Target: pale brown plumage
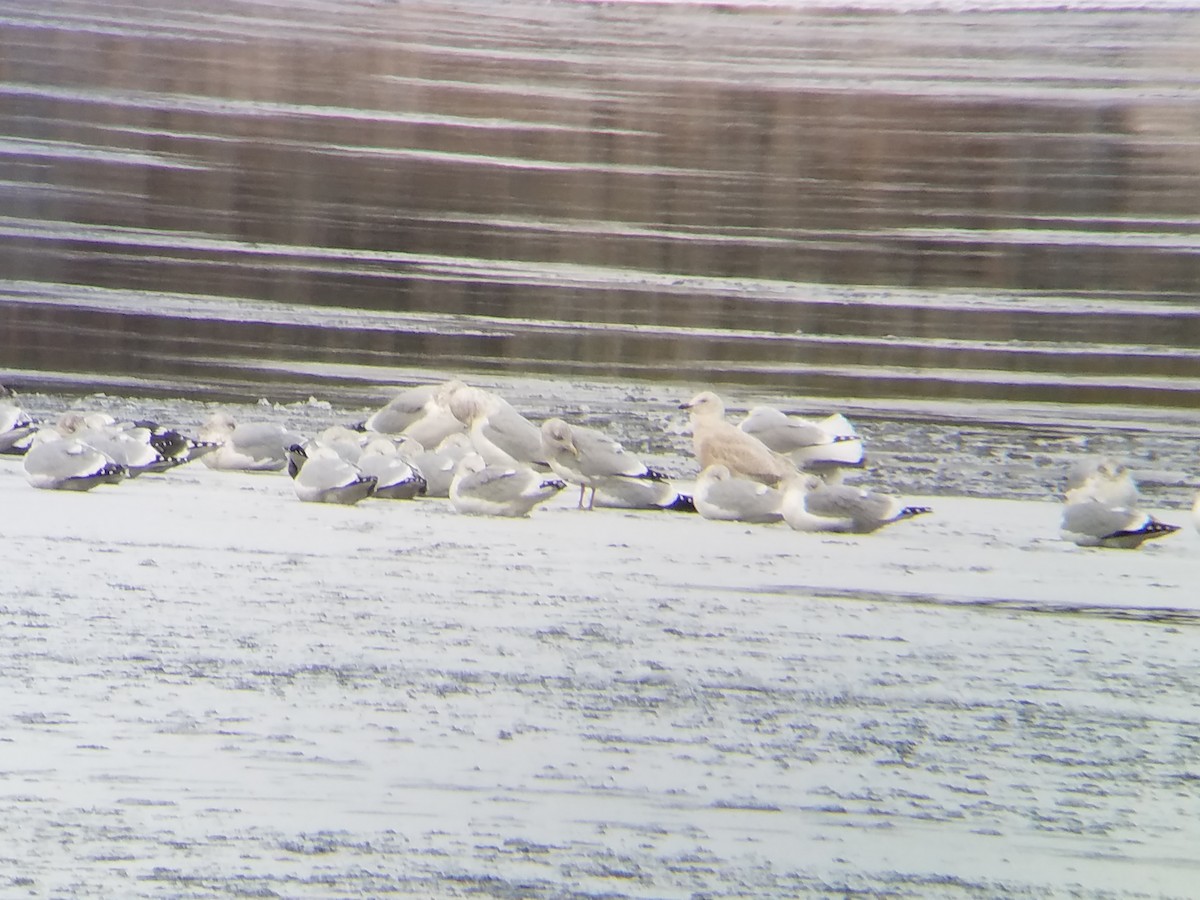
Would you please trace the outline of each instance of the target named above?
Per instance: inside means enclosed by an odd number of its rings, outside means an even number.
[[[759,440],[726,421],[724,405],[719,396],[710,391],[704,391],[679,407],[689,411],[691,420],[694,452],[701,469],[716,465],[724,465],[735,475],[773,486],[797,472],[796,466],[785,457],[771,450]]]

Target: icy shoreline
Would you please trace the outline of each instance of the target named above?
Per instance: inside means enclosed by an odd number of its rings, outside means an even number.
[[[444,502],[365,502],[351,509],[299,503],[285,476],[226,475],[195,466],[80,495],[32,491],[14,460],[0,462],[6,580],[0,599],[8,655],[0,684],[8,700],[2,767],[6,888],[39,895],[208,897],[250,892],[312,897],[390,892],[429,896],[759,896],[885,889],[920,897],[1030,892],[1038,896],[1185,896],[1195,882],[1196,735],[1200,734],[1194,566],[1198,538],[1193,528],[1136,552],[1083,550],[1056,539],[1057,508],[1051,503],[921,496],[937,513],[868,537],[823,537],[664,513],[578,512],[567,496],[519,521],[459,517]]]

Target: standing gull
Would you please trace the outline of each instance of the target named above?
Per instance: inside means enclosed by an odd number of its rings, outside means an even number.
[[[894,497],[867,490],[844,485],[829,485],[816,475],[806,473],[790,478],[785,486],[781,510],[784,519],[793,530],[820,532],[845,532],[863,534],[873,532],[887,525],[932,512],[929,507],[904,505]]]
[[[697,511],[706,519],[760,523],[773,523],[782,519],[781,506],[783,495],[779,490],[756,481],[735,477],[725,465],[715,464],[704,469],[696,481],[693,498]]]
[[[797,472],[796,466],[787,458],[773,451],[757,438],[739,429],[725,420],[725,407],[719,396],[710,391],[704,391],[679,407],[689,411],[693,436],[693,449],[701,470],[717,464],[726,466],[735,475],[774,486]]]
[[[510,466],[488,465],[478,453],[470,453],[463,457],[458,464],[449,489],[449,496],[454,509],[463,514],[514,517],[526,517],[536,505],[549,499],[566,487],[563,481],[548,478],[526,466]]]
[[[592,495],[586,509],[594,508],[597,490],[611,486],[618,482],[637,481],[662,483],[668,480],[664,474],[648,467],[633,455],[626,452],[622,445],[594,429],[572,425],[560,418],[551,418],[542,423],[541,438],[543,454],[553,472],[567,482],[581,486],[578,507],[584,508],[585,493],[590,487]]]

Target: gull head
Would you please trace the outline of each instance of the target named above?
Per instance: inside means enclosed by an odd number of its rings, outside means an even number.
[[[552,418],[543,422],[541,429],[542,439],[548,450],[562,450],[578,458],[579,452],[573,438],[571,427],[568,423],[559,418]]]
[[[723,419],[725,414],[725,407],[723,402],[717,394],[711,391],[705,391],[696,395],[690,400],[679,405],[680,409],[688,410],[693,421],[700,419]]]

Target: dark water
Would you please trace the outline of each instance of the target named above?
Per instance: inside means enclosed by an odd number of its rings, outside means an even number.
[[[1200,381],[1200,12],[1184,7],[1122,11],[902,11],[525,2],[499,4],[302,2],[8,2],[0,3],[0,376],[28,389],[104,387],[166,394],[299,397],[334,389],[365,397],[369,387],[445,371],[733,385],[810,398],[1113,404],[1143,409],[1195,407]]]

